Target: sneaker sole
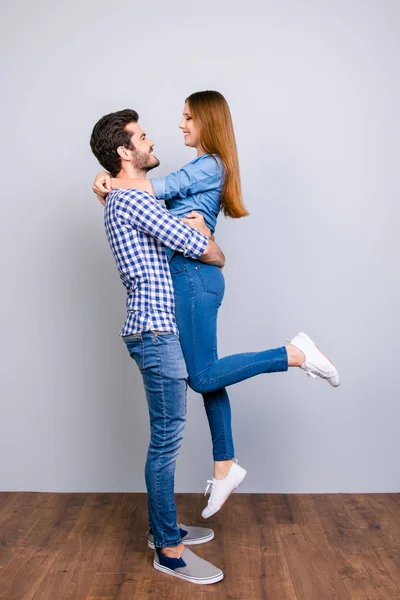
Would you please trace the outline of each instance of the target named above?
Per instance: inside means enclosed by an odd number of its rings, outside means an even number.
[[[209,518],[221,510],[224,505],[230,497],[238,488],[244,480],[247,474],[247,471],[245,471],[245,473],[242,479],[230,493],[226,498],[219,508],[215,511],[206,517],[202,515],[204,519],[208,519]]]
[[[187,546],[204,544],[214,539],[214,531],[213,533],[206,537],[202,538],[196,538],[198,539],[184,541],[184,538],[182,541],[183,545]],[[148,541],[148,547],[153,550],[155,550],[155,546],[154,543],[149,540]]]
[[[212,584],[216,583],[220,581],[225,577],[222,571],[217,575],[213,577],[205,578],[197,578],[183,575],[165,567],[159,564],[154,561],[153,565],[155,569],[166,574],[179,578],[194,584],[198,584],[203,585]]]

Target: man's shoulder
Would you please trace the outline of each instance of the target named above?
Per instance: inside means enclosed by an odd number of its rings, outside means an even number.
[[[115,188],[107,195],[107,204],[109,203],[116,208],[126,208],[143,205],[154,204],[158,201],[153,196],[146,191],[133,188],[125,189],[127,188]]]
[[[111,199],[115,201],[126,201],[138,199],[154,199],[154,197],[146,191],[134,188],[113,188],[106,198]]]

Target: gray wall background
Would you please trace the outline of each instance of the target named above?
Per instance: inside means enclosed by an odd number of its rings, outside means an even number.
[[[400,490],[399,458],[399,285],[398,264],[400,3],[396,0],[217,2],[152,2],[72,0],[68,2],[1,2],[1,138],[2,191],[1,396],[0,475],[1,490],[92,491],[145,491],[143,471],[148,440],[148,415],[139,374],[118,336],[124,316],[125,295],[103,232],[102,211],[90,188],[98,166],[88,147],[94,122],[105,113],[127,107],[136,108],[163,164],[153,175],[167,174],[195,157],[184,145],[178,128],[185,96],[200,89],[218,89],[226,96],[232,109],[239,151],[244,195],[251,217],[237,221],[220,218],[216,238],[225,251],[227,289],[219,324],[220,355],[279,346],[300,330],[307,331],[336,362],[343,382],[339,390],[309,379],[300,371],[259,377],[230,388],[237,456],[249,472],[241,492],[391,492]],[[176,491],[201,492],[212,471],[211,446],[201,397],[189,392],[186,437],[177,466]]]

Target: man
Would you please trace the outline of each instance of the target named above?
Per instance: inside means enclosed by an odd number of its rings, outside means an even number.
[[[127,290],[127,316],[121,334],[130,354],[137,364],[142,374],[150,416],[150,441],[145,470],[149,515],[149,546],[155,549],[153,566],[162,572],[199,584],[215,583],[223,578],[223,571],[188,550],[188,545],[205,543],[215,536],[211,529],[178,525],[174,495],[174,478],[176,457],[182,442],[186,416],[187,372],[179,340],[174,311],[174,296],[165,245],[191,258],[222,267],[226,261],[223,253],[209,237],[210,233],[201,218],[194,219],[194,228],[173,216],[152,196],[146,192],[132,189],[114,189],[109,193],[105,209],[105,230],[122,280]],[[103,117],[95,124],[90,141],[92,150],[102,166],[116,178],[145,178],[148,171],[160,164],[153,151],[154,142],[150,141],[139,125],[136,111],[126,109]]]

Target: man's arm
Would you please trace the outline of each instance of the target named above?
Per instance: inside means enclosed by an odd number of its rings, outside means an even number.
[[[190,226],[196,229],[208,237],[209,242],[204,253],[199,259],[202,262],[209,264],[215,265],[221,268],[225,266],[226,259],[222,251],[214,241],[215,239],[210,230],[205,223],[204,218],[198,211],[191,211],[185,218],[181,218],[180,220]]]
[[[209,243],[208,237],[196,229],[187,225],[167,211],[157,200],[146,192],[138,190],[127,189],[122,191],[111,192],[117,194],[113,199],[113,208],[122,225],[126,224],[156,239],[162,244],[182,253],[187,257],[198,259],[205,253],[205,261],[217,260],[217,253],[213,247],[206,249]]]
[[[110,172],[100,171],[95,179],[92,189],[104,207],[106,203],[106,197],[111,190],[119,188],[126,189],[137,189],[145,191],[154,196],[154,191],[150,180],[146,179],[139,179],[133,178],[129,179],[111,178]]]
[[[221,187],[224,175],[224,171],[221,160],[217,157],[205,155],[198,161],[190,163],[181,169],[166,176],[151,179],[119,178],[111,178],[110,173],[103,171],[99,172],[95,179],[92,189],[104,206],[105,204],[105,198],[110,191],[117,188],[128,189],[138,189],[146,191],[158,199],[169,200],[173,198],[184,198],[188,195],[204,192]]]
[[[216,243],[210,239],[209,240],[205,250],[199,259],[202,262],[222,268],[225,266],[226,261],[225,256],[222,251]]]

